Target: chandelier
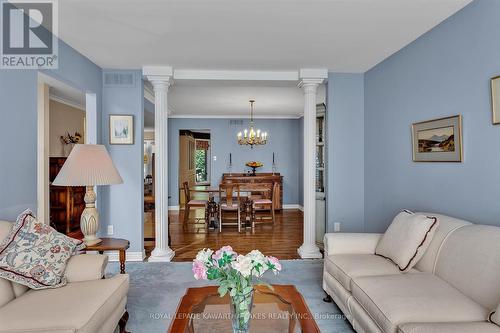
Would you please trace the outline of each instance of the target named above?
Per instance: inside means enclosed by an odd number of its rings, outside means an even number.
[[[267,143],[267,136],[268,136],[267,132],[263,132],[259,129],[255,130],[254,125],[253,117],[254,107],[255,100],[250,100],[251,109],[250,120],[250,126],[249,130],[244,128],[244,131],[237,134],[238,144],[241,145],[249,145],[253,149],[253,145],[263,145]]]

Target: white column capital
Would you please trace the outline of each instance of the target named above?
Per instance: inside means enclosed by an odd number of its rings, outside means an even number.
[[[304,90],[305,91],[310,88],[314,88],[315,89],[321,84],[324,82],[324,79],[316,78],[303,78],[299,81],[298,86],[299,88],[303,88]]]
[[[171,66],[144,66],[142,71],[144,76],[147,80],[151,82],[155,91],[163,91],[168,90],[173,83],[173,70]]]

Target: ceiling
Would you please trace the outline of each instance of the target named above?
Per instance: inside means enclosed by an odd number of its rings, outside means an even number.
[[[234,118],[249,117],[250,109],[249,99],[255,99],[254,109],[256,118],[298,118],[303,112],[304,99],[302,90],[297,87],[296,82],[250,81],[226,81],[186,80],[184,81],[176,81],[169,93],[169,110],[172,117],[181,116],[201,117],[206,116],[228,118]],[[318,102],[325,102],[325,90],[323,84],[318,90]]]
[[[103,68],[140,68],[144,65],[169,65],[179,69],[293,70],[301,68],[326,68],[332,71],[345,72],[364,72],[417,38],[472,1],[468,0],[256,0],[216,0],[212,1],[186,0],[59,0],[59,31],[61,38]]]
[[[297,87],[297,82],[251,81],[234,81],[178,80],[169,90],[168,98],[170,117],[176,118],[249,118],[250,112],[250,99],[254,99],[254,118],[299,118],[303,113],[304,101],[303,90]],[[150,130],[154,129],[154,114],[145,109],[144,120],[145,129]],[[326,85],[319,85],[317,103],[326,103]]]

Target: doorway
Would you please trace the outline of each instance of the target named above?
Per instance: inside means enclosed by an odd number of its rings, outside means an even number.
[[[95,94],[82,91],[43,73],[38,73],[38,97],[37,128],[38,132],[37,155],[37,215],[40,221],[50,225],[60,232],[78,237],[81,212],[85,206],[84,199],[85,187],[72,187],[54,186],[50,184],[58,173],[75,144],[96,143],[97,131],[96,117],[97,107]]]

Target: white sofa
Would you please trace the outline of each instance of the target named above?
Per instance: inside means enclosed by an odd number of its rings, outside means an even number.
[[[42,332],[47,333],[113,333],[120,322],[120,330],[124,331],[128,314],[125,309],[129,284],[129,277],[125,274],[117,275],[111,278],[102,279],[107,262],[107,255],[80,254],[69,259],[65,274],[68,282],[66,286],[57,289],[31,290],[22,285],[0,278],[0,333]],[[0,242],[4,240],[12,228],[12,223],[0,220]]]
[[[500,227],[476,225],[466,221],[438,214],[425,213],[439,218],[439,225],[435,235],[424,256],[409,273],[402,274],[392,262],[374,254],[381,234],[359,234],[335,233],[324,235],[325,259],[323,278],[323,288],[343,312],[357,332],[376,333],[500,333],[500,327],[488,321],[490,313],[495,310],[500,302]]]

